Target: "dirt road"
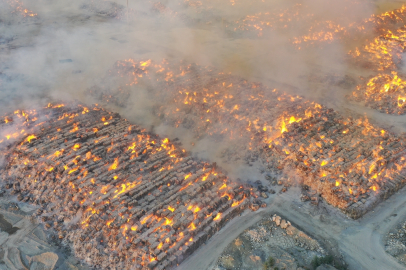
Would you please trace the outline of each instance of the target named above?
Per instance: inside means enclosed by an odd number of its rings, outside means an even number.
[[[312,216],[304,209],[302,210],[292,203],[289,195],[275,196],[270,201],[267,208],[261,210],[256,212],[248,212],[232,221],[210,240],[207,244],[203,246],[179,266],[179,270],[203,270],[212,268],[225,247],[234,239],[247,228],[259,221],[265,214],[272,213],[278,213],[290,221],[325,245],[336,246],[343,255],[345,260],[349,265],[349,269],[360,270],[406,269],[401,265],[391,256],[386,253],[384,249],[383,238],[389,231],[394,226],[406,217],[406,190],[404,187],[400,192],[381,204],[362,218],[358,220],[350,220],[337,213],[333,210],[332,213]]]

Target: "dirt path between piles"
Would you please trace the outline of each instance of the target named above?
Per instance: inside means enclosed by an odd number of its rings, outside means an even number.
[[[279,214],[296,225],[302,230],[310,235],[320,242],[324,246],[336,247],[340,251],[348,265],[348,269],[361,270],[406,269],[397,260],[385,252],[383,240],[388,231],[399,222],[406,218],[406,188],[404,188],[384,202],[380,203],[374,210],[358,220],[351,220],[339,215],[329,214],[320,219],[320,215],[311,216],[305,211],[299,209],[286,197],[278,195],[274,196],[268,203],[268,207],[256,212],[246,212],[241,216],[234,219],[215,235],[204,245],[178,267],[181,270],[202,270],[211,269],[227,245],[246,229],[262,219],[266,214],[273,213]]]

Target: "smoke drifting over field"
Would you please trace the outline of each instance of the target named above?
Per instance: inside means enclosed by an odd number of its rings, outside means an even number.
[[[321,93],[313,90],[308,78],[317,75],[319,71],[326,71],[341,79],[348,73],[347,55],[350,48],[342,42],[353,23],[360,23],[378,11],[369,1],[323,1],[319,0],[287,2],[283,1],[244,1],[240,0],[206,1],[103,1],[76,0],[72,1],[34,1],[0,0],[0,87],[1,113],[16,108],[23,108],[35,105],[41,106],[52,100],[78,100],[85,103],[98,103],[97,91],[102,88],[126,89],[130,93],[126,98],[126,108],[115,107],[125,118],[147,127],[154,126],[155,131],[175,137],[182,137],[185,147],[195,150],[208,158],[227,148],[224,144],[201,138],[198,142],[187,130],[165,127],[153,110],[166,104],[165,100],[156,101],[151,94],[151,84],[129,84],[124,77],[112,72],[117,61],[131,58],[136,62],[149,60],[160,62],[164,59],[171,63],[179,61],[214,67],[220,72],[231,72],[247,80],[261,82],[273,88],[275,82],[290,85],[298,88],[285,88],[296,94],[323,100],[338,95],[328,91]],[[373,34],[373,28],[367,25],[362,33],[365,37]],[[89,88],[93,90],[93,95],[88,95]]]

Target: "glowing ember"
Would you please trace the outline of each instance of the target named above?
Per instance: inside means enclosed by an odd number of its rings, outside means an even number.
[[[29,135],[26,139],[30,144],[31,140],[36,139],[36,136],[34,135]]]
[[[114,162],[113,163],[109,168],[108,170],[110,171],[113,170],[117,169],[118,163],[118,158],[115,158]]]

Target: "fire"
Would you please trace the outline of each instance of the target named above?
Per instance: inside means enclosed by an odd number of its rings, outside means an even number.
[[[141,61],[140,64],[141,67],[147,67],[151,64],[151,60],[146,60],[148,61]]]
[[[38,138],[34,135],[29,135],[26,139],[30,144],[31,140]]]
[[[227,187],[226,183],[225,183],[218,189],[221,190]]]
[[[168,206],[168,210],[172,212],[176,211],[174,210],[176,209],[170,206]]]
[[[324,160],[321,162],[321,166],[325,166],[327,163],[328,165],[328,161]]]
[[[232,203],[231,207],[235,207],[241,204],[244,200],[243,198],[241,201],[237,201],[233,202],[233,205]]]
[[[71,133],[75,132],[79,130],[78,125],[77,123],[72,126],[74,126],[72,130],[70,130],[70,134]]]
[[[218,213],[214,219],[212,220],[216,220],[215,221],[220,219],[221,217],[221,213]]]
[[[117,168],[118,164],[118,157],[116,158],[115,159],[112,165],[109,167],[108,171],[115,170]]]
[[[298,119],[298,120],[293,116],[291,116],[289,120],[289,124],[296,122],[298,122],[302,119]]]
[[[406,97],[404,97],[398,96],[398,107],[400,107],[404,106],[406,99]]]
[[[78,167],[76,167],[72,169],[67,173],[70,174],[78,170]]]
[[[164,224],[165,225],[170,225],[170,227],[173,223],[173,220],[171,219],[169,219],[165,217],[165,221],[166,220]]]
[[[191,230],[195,230],[196,228],[193,222],[192,222],[188,228]]]
[[[286,127],[285,121],[286,120],[282,119],[281,126],[281,133],[283,133],[287,131],[288,131]]]
[[[160,242],[157,248],[157,249],[161,249],[163,245],[163,244],[164,243]]]
[[[147,220],[151,218],[152,216],[152,214],[151,214],[147,216],[142,219],[141,220],[141,224],[145,224]]]
[[[340,186],[340,182],[338,181],[336,181],[335,185],[336,187]]]

